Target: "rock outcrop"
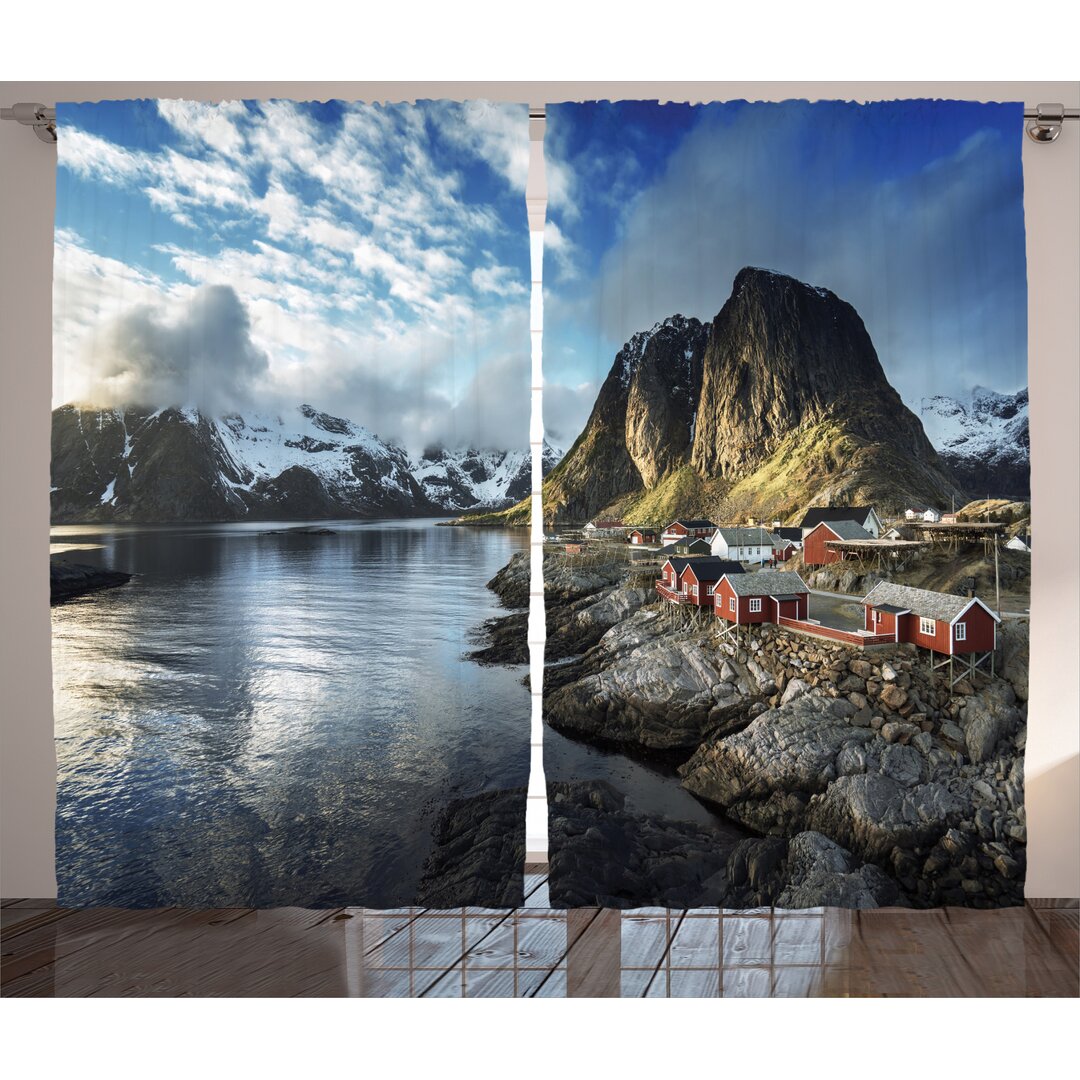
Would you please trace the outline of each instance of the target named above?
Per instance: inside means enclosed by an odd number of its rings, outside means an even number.
[[[84,564],[72,563],[54,558],[50,564],[50,599],[52,604],[91,592],[120,586],[130,581],[132,575],[125,572],[104,569]]]
[[[771,517],[792,518],[808,505],[846,502],[902,505],[910,499],[944,505],[964,495],[922,430],[922,425],[888,382],[867,331],[855,310],[833,293],[768,270],[747,267],[737,274],[730,297],[709,327],[677,315],[632,338],[617,355],[582,434],[544,485],[545,517],[582,521],[613,505],[631,516],[651,519],[710,510],[703,500],[724,516],[750,512]]]
[[[878,867],[861,863],[849,852],[819,833],[804,832],[790,839],[741,837],[736,833],[687,822],[637,815],[627,810],[624,796],[609,784],[593,781],[549,785],[549,888],[552,907],[595,906],[626,908],[647,906],[744,908],[772,905],[792,909],[830,905],[867,908],[896,903],[899,897],[895,884]]]

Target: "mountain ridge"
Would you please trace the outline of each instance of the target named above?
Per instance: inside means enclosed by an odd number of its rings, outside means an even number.
[[[531,489],[531,455],[529,447],[511,451],[430,449],[414,462],[403,449],[385,442],[360,425],[305,404],[284,413],[233,413],[212,417],[193,407],[115,408],[63,405],[53,411],[51,503],[53,523],[96,521],[212,521],[346,517],[425,516],[497,509],[511,504]],[[557,450],[544,448],[547,468],[557,457]]]

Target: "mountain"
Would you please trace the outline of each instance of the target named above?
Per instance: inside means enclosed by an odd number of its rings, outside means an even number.
[[[436,462],[437,450],[414,464],[403,449],[386,443],[361,426],[304,405],[283,414],[232,414],[214,418],[192,408],[141,409],[97,409],[66,405],[52,412],[52,519],[55,523],[97,521],[191,521],[279,518],[296,519],[435,515],[464,507],[502,507],[529,490],[527,452],[498,453],[461,451]],[[454,484],[437,482],[440,469]]]
[[[678,314],[635,336],[618,352],[583,432],[545,483],[545,518],[582,521],[604,511],[647,523],[668,520],[675,514],[710,514],[728,520],[747,514],[790,519],[811,505],[872,502],[890,510],[913,500],[943,504],[963,495],[926,436],[918,418],[904,404],[886,378],[864,324],[853,307],[829,291],[768,270],[747,267],[736,275],[731,295],[709,326]]]
[[[456,451],[435,447],[427,450],[413,466],[413,472],[429,500],[445,511],[465,512],[503,509],[527,497],[532,487],[531,449],[506,451],[469,449]],[[561,456],[561,452],[545,442],[542,453],[542,473],[545,477]]]
[[[943,460],[947,462],[963,489],[974,497],[1006,497],[1027,499],[1030,495],[1030,446],[1028,420],[1028,392],[1026,388],[1010,395],[1001,394],[983,387],[975,386],[968,404],[947,396],[934,396],[922,400],[921,415],[924,429]]]

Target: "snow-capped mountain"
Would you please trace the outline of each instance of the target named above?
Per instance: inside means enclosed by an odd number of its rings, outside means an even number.
[[[974,496],[1012,497],[1027,498],[1030,493],[1030,461],[1027,388],[1009,396],[978,386],[973,389],[970,402],[966,403],[947,396],[935,396],[922,400],[921,419],[927,436],[954,473],[962,487]]]
[[[531,490],[531,450],[527,447],[519,450],[448,450],[441,448],[429,448],[413,466],[413,473],[430,500],[446,511],[495,510],[504,509],[524,499]],[[544,477],[560,458],[562,453],[545,442],[542,463]]]
[[[67,405],[54,410],[52,434],[52,517],[54,522],[224,520],[271,518],[313,519],[339,517],[423,516],[474,508],[503,507],[529,491],[529,452],[434,451],[415,464],[403,449],[385,442],[360,425],[304,405],[281,414],[236,413],[214,418],[193,408],[141,409],[96,409]]]

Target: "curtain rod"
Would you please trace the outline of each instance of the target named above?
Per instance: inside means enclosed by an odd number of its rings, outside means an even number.
[[[1023,115],[1025,120],[1027,133],[1032,140],[1041,143],[1053,142],[1059,136],[1063,122],[1067,120],[1080,120],[1080,108],[1067,108],[1059,103],[1041,103],[1033,108],[1025,108]],[[18,103],[12,107],[0,109],[0,119],[13,120],[32,127],[39,139],[48,143],[55,143],[57,139],[56,126],[56,109],[39,103]],[[533,108],[530,112],[530,119],[544,118],[544,111]]]

